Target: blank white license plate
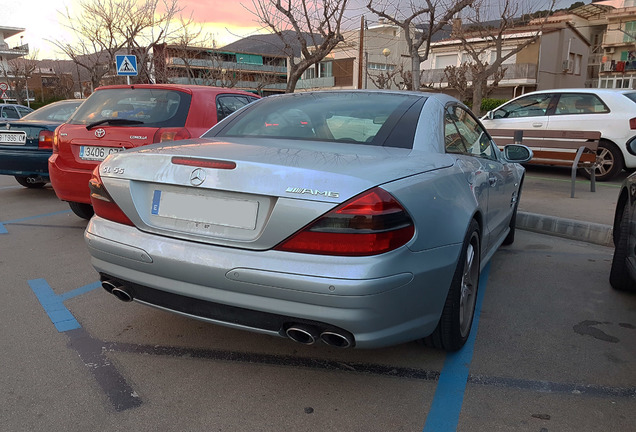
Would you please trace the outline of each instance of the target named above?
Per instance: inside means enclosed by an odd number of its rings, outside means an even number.
[[[252,230],[256,227],[258,208],[258,202],[254,201],[185,194],[155,190],[153,197],[151,212],[154,215],[215,225]]]
[[[10,132],[4,131],[0,131],[0,144],[20,145],[24,145],[26,142],[26,133],[23,131]]]
[[[108,147],[88,146],[81,146],[79,155],[82,160],[91,160],[102,161],[110,154],[122,151],[125,149],[123,148]]]

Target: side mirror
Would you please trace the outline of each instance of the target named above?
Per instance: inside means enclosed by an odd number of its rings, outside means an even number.
[[[634,137],[633,137],[627,142],[626,146],[628,153],[633,154],[631,155],[636,155],[636,136]]]
[[[490,120],[493,120],[494,118],[494,111],[491,110],[486,113],[486,117]]]
[[[524,163],[529,161],[533,158],[533,153],[531,149],[526,146],[517,144],[511,144],[505,146],[503,150],[503,154],[504,158],[507,162],[516,163]]]

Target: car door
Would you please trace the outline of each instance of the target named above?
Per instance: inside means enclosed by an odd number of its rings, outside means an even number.
[[[548,130],[604,130],[609,119],[610,108],[596,95],[592,93],[580,92],[569,92],[559,94],[555,104],[555,109],[549,115],[549,121]]]
[[[501,162],[496,146],[477,119],[466,109],[458,105],[451,105],[446,108],[445,123],[446,152],[459,153],[467,166],[472,166],[475,173],[473,187],[473,191],[484,212],[484,233],[482,233],[482,244],[488,248],[494,247],[509,225],[516,198],[515,176],[509,164]],[[453,135],[454,130],[451,123],[455,126],[458,135]]]
[[[553,93],[538,93],[516,98],[492,112],[492,118],[482,120],[485,127],[489,129],[509,129],[522,130],[535,129],[542,130],[547,129],[549,122],[548,112],[553,104]]]

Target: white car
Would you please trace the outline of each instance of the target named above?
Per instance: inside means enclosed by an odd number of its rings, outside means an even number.
[[[596,172],[596,178],[601,181],[609,180],[625,168],[636,168],[636,157],[627,152],[626,143],[636,135],[636,89],[610,89],[586,88],[584,89],[554,89],[531,92],[518,97],[489,112],[482,118],[482,122],[487,129],[544,130],[581,130],[602,132],[598,152],[599,162]]]

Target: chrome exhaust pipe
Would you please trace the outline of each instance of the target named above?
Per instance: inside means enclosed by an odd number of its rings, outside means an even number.
[[[123,287],[115,287],[111,292],[112,294],[120,300],[124,302],[130,302],[133,300],[133,296]]]
[[[118,282],[111,280],[102,280],[102,287],[107,291],[112,294],[120,300],[126,302],[132,302],[133,298],[132,294],[122,285]]]
[[[320,334],[321,340],[328,345],[340,348],[348,348],[352,346],[352,340],[348,336],[334,332],[330,331],[325,331]]]
[[[107,292],[112,294],[113,289],[121,287],[122,286],[118,283],[110,280],[103,280],[101,284],[102,286]]]
[[[294,341],[300,343],[307,345],[311,345],[316,342],[317,336],[317,332],[313,329],[309,327],[302,325],[292,325],[284,332],[288,337]]]

